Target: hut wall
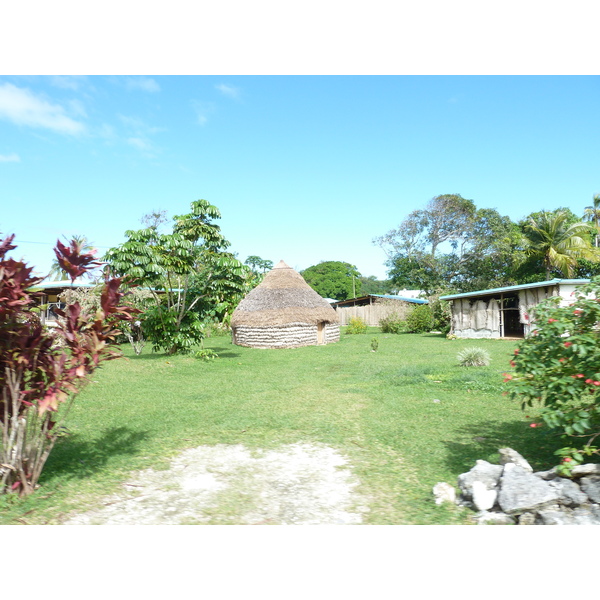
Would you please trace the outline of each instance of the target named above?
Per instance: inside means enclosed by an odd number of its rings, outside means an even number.
[[[317,326],[300,323],[293,323],[288,325],[276,327],[262,327],[236,326],[233,331],[234,341],[236,345],[260,348],[290,348],[311,345],[317,345]],[[340,337],[339,324],[326,324],[324,332],[325,344],[339,341]]]
[[[499,305],[498,301],[493,299],[488,302],[482,300],[478,300],[471,303],[468,299],[457,299],[452,302],[451,310],[452,314],[452,333],[459,338],[477,339],[490,338],[500,338],[499,321]]]
[[[379,326],[380,320],[394,313],[396,313],[401,319],[405,319],[411,307],[417,306],[417,304],[396,300],[389,300],[382,302],[376,302],[370,305],[337,307],[336,311],[340,319],[340,325],[347,325],[352,317],[360,317],[368,326]]]

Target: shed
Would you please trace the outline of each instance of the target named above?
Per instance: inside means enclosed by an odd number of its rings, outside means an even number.
[[[258,348],[290,348],[311,345],[318,345],[336,342],[340,339],[339,321],[338,316],[330,304],[308,285],[302,276],[281,260],[264,278],[260,284],[245,296],[232,314],[231,323],[233,344]]]
[[[336,302],[332,304],[339,316],[341,325],[347,325],[352,317],[356,317],[361,318],[368,326],[379,326],[380,320],[392,314],[396,314],[401,318],[405,318],[411,308],[416,305],[421,304],[428,304],[428,300],[397,295],[386,295],[370,294],[364,296]]]
[[[550,297],[557,296],[561,298],[560,304],[565,306],[574,300],[572,296],[577,286],[589,283],[589,279],[554,279],[546,281],[443,296],[439,299],[449,301],[451,306],[451,333],[460,338],[523,338],[534,329],[530,310],[540,302]]]

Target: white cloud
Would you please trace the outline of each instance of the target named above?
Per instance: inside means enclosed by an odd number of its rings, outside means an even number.
[[[12,154],[6,155],[0,155],[0,163],[3,162],[20,162],[20,158],[17,154],[13,153]]]
[[[192,105],[196,113],[196,117],[198,125],[204,126],[208,121],[208,117],[210,113],[214,112],[214,103],[209,103],[194,101],[192,101]]]
[[[129,137],[126,141],[129,145],[139,150],[147,156],[151,157],[155,156],[155,149],[153,144],[148,140],[141,137]]]
[[[238,98],[240,94],[240,89],[233,86],[223,84],[219,84],[214,87],[224,95],[233,98]]]
[[[80,76],[52,76],[50,79],[51,84],[56,87],[64,89],[68,89],[76,91],[80,88],[86,77]]]
[[[131,90],[139,90],[152,93],[160,92],[160,87],[154,79],[146,77],[137,77],[135,78],[130,78],[126,79],[126,87]]]
[[[51,103],[42,98],[36,96],[26,88],[19,88],[9,83],[0,86],[0,118],[10,121],[18,125],[23,125],[31,127],[49,129],[60,133],[74,135],[82,133],[85,128],[83,124],[69,117],[62,106]]]

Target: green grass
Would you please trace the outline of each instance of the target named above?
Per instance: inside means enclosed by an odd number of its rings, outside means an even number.
[[[217,359],[208,363],[189,357],[173,357],[147,352],[137,357],[125,346],[126,359],[109,362],[93,375],[93,382],[80,394],[66,422],[70,434],[57,443],[42,475],[40,489],[28,499],[0,497],[0,523],[58,524],[71,513],[91,508],[101,497],[114,492],[133,469],[168,468],[169,459],[184,449],[200,445],[243,444],[250,448],[272,448],[293,442],[318,442],[332,446],[348,456],[364,492],[371,500],[367,524],[467,524],[471,512],[455,507],[435,505],[431,489],[440,480],[456,485],[457,475],[470,469],[477,459],[496,461],[498,448],[509,446],[523,454],[537,470],[554,465],[553,453],[560,441],[531,428],[519,405],[503,394],[502,373],[509,369],[508,362],[516,343],[502,340],[477,340],[478,345],[491,353],[491,365],[484,367],[460,367],[455,355],[472,340],[448,340],[438,335],[383,334],[375,327],[363,335],[343,335],[338,344],[283,350],[257,350],[233,346],[227,337],[211,337],[205,345],[220,353]],[[373,336],[379,340],[378,352],[370,351]]]

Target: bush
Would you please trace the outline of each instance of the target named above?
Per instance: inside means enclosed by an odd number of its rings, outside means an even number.
[[[0,244],[0,494],[11,492],[27,495],[34,491],[45,463],[57,439],[63,431],[60,421],[64,417],[77,393],[89,379],[89,375],[104,361],[121,357],[114,340],[119,333],[117,326],[122,320],[132,320],[138,309],[118,305],[124,294],[119,291],[120,279],[111,279],[105,283],[99,301],[99,309],[94,313],[86,313],[78,302],[68,304],[63,311],[55,310],[61,319],[52,333],[42,327],[36,312],[35,300],[39,293],[30,290],[43,279],[32,276],[33,268],[27,267],[25,263],[6,258],[6,254],[15,248],[12,234]],[[92,253],[82,254],[80,246],[74,240],[69,248],[58,242],[55,251],[60,267],[69,273],[72,281],[97,265]]]
[[[559,433],[568,445],[555,453],[563,458],[558,471],[567,475],[572,466],[582,463],[585,455],[600,454],[598,448],[592,444],[600,434],[600,322],[600,277],[595,277],[590,284],[580,287],[575,294],[577,300],[568,307],[558,307],[559,298],[551,298],[539,304],[533,311],[535,329],[530,336],[520,343],[510,364],[515,368],[515,374],[505,374],[505,382],[511,381],[512,396],[521,400],[522,408],[538,403],[542,406],[541,417],[546,426]],[[531,423],[534,428],[541,423]]]
[[[406,322],[396,313],[391,313],[391,314],[383,318],[379,321],[379,325],[383,333],[399,334],[407,331]]]
[[[410,333],[426,333],[432,330],[434,323],[430,307],[424,303],[423,305],[419,305],[412,309],[408,315],[406,321],[406,330]]]
[[[362,334],[366,333],[367,329],[367,325],[364,320],[359,317],[351,317],[347,326],[346,334]]]
[[[490,354],[484,349],[476,347],[466,348],[458,352],[457,359],[460,365],[461,366],[469,367],[472,366],[488,366],[491,359]]]

